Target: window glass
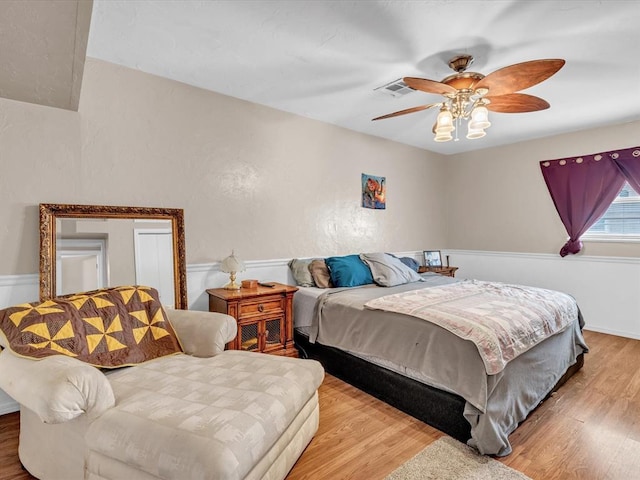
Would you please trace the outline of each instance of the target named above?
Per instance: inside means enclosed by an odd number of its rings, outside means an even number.
[[[605,213],[586,233],[587,236],[591,235],[604,236],[622,236],[627,235],[640,236],[640,196],[626,181],[619,194]]]

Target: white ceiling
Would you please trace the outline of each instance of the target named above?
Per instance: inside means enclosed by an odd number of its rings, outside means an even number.
[[[602,1],[484,0],[372,1],[302,1],[238,0],[232,1],[94,0],[87,55],[285,111],[441,153],[450,154],[552,135],[557,133],[640,120],[640,63],[637,49],[640,44],[640,0]],[[550,110],[520,114],[491,114],[492,125],[483,139],[434,143],[431,130],[437,111],[429,110],[372,123],[371,118],[410,107],[439,101],[440,97],[418,91],[397,99],[373,91],[377,87],[406,75],[438,80],[452,73],[446,62],[458,53],[471,53],[476,59],[470,70],[486,74],[510,64],[542,58],[564,58],[567,63],[556,75],[524,92],[546,99],[551,105]],[[51,45],[56,32],[39,29],[46,42],[29,31],[24,37],[23,45]],[[49,2],[49,5],[90,4],[87,0]],[[42,2],[15,0],[9,4],[47,5]],[[21,69],[15,61],[11,72],[3,71],[6,78]],[[65,40],[74,55],[78,46]],[[25,25],[34,14],[26,9]],[[51,58],[49,51],[40,57]]]

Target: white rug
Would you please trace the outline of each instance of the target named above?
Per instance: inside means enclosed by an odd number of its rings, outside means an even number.
[[[520,472],[516,471],[489,457],[480,455],[470,447],[449,437],[441,437],[386,477],[384,480],[532,480]]]

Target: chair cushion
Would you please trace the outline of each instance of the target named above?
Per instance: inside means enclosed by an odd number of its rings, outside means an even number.
[[[269,450],[316,391],[323,379],[324,372],[319,362],[240,351],[227,351],[212,358],[197,358],[181,355],[162,358],[108,375],[116,398],[116,406],[97,419],[90,427],[86,437],[89,449],[137,468],[152,475],[167,479],[209,478],[242,479]]]

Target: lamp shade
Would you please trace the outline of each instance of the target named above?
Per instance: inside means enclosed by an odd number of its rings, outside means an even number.
[[[226,273],[237,272],[241,272],[245,270],[245,266],[242,260],[235,256],[232,250],[232,254],[223,260],[220,266],[220,270]]]

